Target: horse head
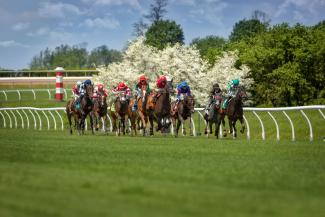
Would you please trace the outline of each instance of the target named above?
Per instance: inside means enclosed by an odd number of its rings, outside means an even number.
[[[240,101],[244,100],[248,98],[248,96],[246,92],[243,87],[239,87],[236,94],[235,98],[236,100],[240,100]]]
[[[222,95],[220,94],[216,94],[213,96],[214,104],[216,109],[219,109],[222,101],[223,99]]]
[[[147,85],[142,85],[141,89],[142,93],[142,102],[145,102],[147,95]]]
[[[119,100],[121,104],[125,104],[127,102],[126,91],[120,91],[118,96],[118,100]]]
[[[185,96],[183,101],[185,106],[192,112],[190,113],[194,113],[194,108],[195,102],[194,95],[189,95]]]

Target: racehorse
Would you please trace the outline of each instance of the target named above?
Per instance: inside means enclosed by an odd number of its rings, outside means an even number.
[[[234,97],[229,100],[227,108],[222,112],[222,120],[226,114],[228,118],[229,126],[230,130],[229,131],[231,135],[234,131],[234,137],[237,137],[237,133],[236,124],[237,120],[239,120],[241,124],[241,128],[240,132],[244,134],[245,128],[245,126],[243,116],[243,99],[247,99],[247,94],[243,87],[239,87]],[[227,136],[227,132],[226,129],[224,132],[224,136]]]
[[[221,107],[223,99],[221,94],[217,94],[213,96],[213,103],[212,103],[208,112],[208,114],[205,114],[204,118],[206,121],[206,123],[205,134],[209,135],[210,134],[214,131],[212,130],[213,124],[215,124],[215,134],[216,138],[219,138],[219,134],[218,133],[220,128],[220,124],[223,123],[224,126],[224,116],[222,113]]]
[[[177,111],[171,115],[172,119],[175,137],[177,137],[180,126],[182,125],[183,127],[182,129],[183,135],[186,135],[185,124],[185,120],[189,119],[190,136],[193,136],[192,123],[192,121],[191,114],[194,113],[194,105],[195,103],[194,96],[190,96],[183,94],[182,93],[181,98],[181,99],[177,106],[176,110]],[[175,106],[176,102],[172,102],[171,108],[172,110]],[[177,125],[176,127],[176,123],[177,121]]]
[[[98,97],[93,100],[94,106],[93,105],[93,110],[91,113],[92,116],[94,121],[93,122],[95,130],[98,131],[99,127],[99,123],[102,118],[103,122],[103,128],[105,133],[107,133],[107,107],[106,96],[102,94],[98,94],[97,96]]]
[[[146,106],[148,98],[147,87],[147,85],[142,85],[141,90],[141,95],[142,97],[138,99],[138,107],[137,112],[138,116],[137,121],[139,127],[137,128],[143,130],[143,135],[144,137],[147,133],[148,119],[147,107]],[[141,123],[141,124],[139,123],[140,121]]]
[[[128,107],[128,117],[130,121],[131,125],[131,135],[137,135],[137,129],[136,124],[138,119],[138,115],[137,111],[133,111],[132,108],[134,105],[136,99],[131,99]],[[126,121],[128,121],[127,119]]]
[[[126,126],[128,126],[127,121],[128,123],[128,101],[126,97],[126,92],[124,91],[120,91],[118,94],[118,96],[115,101],[114,104],[113,108],[111,108],[111,113],[110,111],[113,121],[113,130],[116,130],[116,135],[119,136],[120,136],[121,132],[125,135]]]
[[[84,134],[85,126],[85,121],[88,114],[92,111],[93,107],[93,103],[91,97],[93,94],[93,87],[92,85],[88,85],[87,84],[85,93],[82,97],[81,95],[80,105],[80,109],[77,109],[75,105],[75,100],[72,100],[68,101],[66,108],[67,117],[69,122],[70,132],[71,135],[72,133],[72,129],[71,124],[72,126],[71,119],[73,114],[74,118],[77,128],[79,135],[80,135]],[[92,132],[93,135],[94,133],[93,124],[93,120],[91,116],[92,115],[89,115],[90,119],[90,124]]]
[[[156,129],[156,131],[161,131],[161,133],[165,134],[169,128],[171,124],[171,122],[170,118],[171,112],[170,93],[173,93],[173,88],[172,81],[168,81],[165,87],[159,90],[155,97],[152,93],[148,98],[148,101],[146,107],[146,108],[149,113],[150,131],[150,135],[153,135],[153,123],[154,119],[156,121],[158,125]]]

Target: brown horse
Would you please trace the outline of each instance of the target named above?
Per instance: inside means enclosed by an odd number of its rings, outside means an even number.
[[[136,99],[131,99],[128,107],[128,117],[130,121],[131,125],[131,135],[134,136],[132,135],[137,135],[137,133],[136,124],[139,117],[137,112],[132,110],[132,108],[134,105]]]
[[[181,99],[177,106],[176,110],[177,111],[172,114],[172,119],[175,137],[177,137],[180,126],[182,125],[182,131],[183,135],[186,135],[185,122],[185,120],[189,119],[190,136],[193,136],[192,121],[191,115],[194,113],[194,107],[195,103],[194,96],[188,96],[182,93],[181,98]],[[175,106],[176,102],[172,102],[171,108],[172,110]],[[177,120],[177,124],[176,126],[176,122]]]
[[[224,116],[222,113],[221,104],[222,106],[223,98],[221,94],[217,94],[213,96],[213,102],[210,107],[208,114],[205,114],[204,119],[206,120],[206,124],[205,133],[206,134],[209,136],[212,132],[212,128],[214,123],[215,125],[215,133],[216,138],[219,138],[219,133],[220,125],[222,122],[224,126]]]
[[[147,85],[143,85],[141,88],[141,96],[143,96],[136,100],[138,100],[138,107],[137,111],[138,117],[137,122],[139,127],[137,128],[143,130],[143,136],[145,136],[147,135],[148,119],[147,107],[146,106],[148,99],[149,93],[148,95],[147,89]],[[141,121],[141,125],[140,123]]]
[[[92,85],[88,85],[87,87],[86,85],[86,90],[84,96],[81,96],[80,104],[80,108],[78,109],[77,109],[75,104],[75,100],[72,100],[68,101],[66,108],[67,117],[69,122],[70,132],[71,135],[72,133],[72,126],[71,119],[73,115],[76,124],[79,135],[80,135],[84,134],[85,126],[85,121],[88,114],[92,111],[93,107],[93,103],[91,97],[93,94],[93,87]],[[93,121],[91,115],[89,115],[90,119],[90,125],[92,130],[92,134],[94,134],[93,123]]]
[[[126,92],[124,91],[120,91],[118,94],[118,96],[115,101],[111,108],[110,114],[111,114],[113,121],[113,131],[117,130],[116,131],[116,135],[119,136],[120,136],[121,132],[125,135],[126,126],[128,126],[128,107],[129,107],[127,98],[126,97]]]
[[[102,94],[98,94],[98,97],[93,100],[94,106],[93,105],[93,110],[91,113],[93,119],[94,125],[95,130],[98,131],[99,127],[99,124],[100,120],[103,120],[103,129],[106,134],[107,132],[107,107],[106,96],[105,96]]]
[[[151,94],[148,98],[148,102],[146,106],[146,108],[149,114],[150,130],[150,135],[153,135],[153,123],[154,119],[156,121],[158,125],[156,129],[156,131],[161,131],[161,133],[165,134],[169,128],[171,124],[170,116],[171,114],[171,110],[170,95],[173,91],[173,89],[172,82],[167,82],[165,88],[159,90],[156,94],[157,95]]]
[[[231,98],[226,109],[223,111],[223,115],[222,120],[226,114],[227,115],[229,124],[229,130],[230,134],[234,133],[233,137],[237,137],[237,133],[236,124],[237,120],[239,120],[241,124],[241,128],[240,132],[244,134],[245,128],[245,126],[243,116],[243,99],[247,99],[247,94],[243,87],[239,87],[237,91],[235,97]],[[224,134],[224,136],[227,136],[227,132],[225,129]]]

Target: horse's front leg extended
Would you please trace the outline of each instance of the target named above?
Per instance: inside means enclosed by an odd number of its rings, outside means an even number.
[[[185,121],[183,117],[181,117],[183,116],[179,114],[178,117],[179,121],[180,120],[182,127],[182,135],[185,136],[186,134]]]
[[[91,115],[89,115],[90,120],[90,124],[92,132],[93,136],[94,134],[94,128],[93,123],[93,119]]]

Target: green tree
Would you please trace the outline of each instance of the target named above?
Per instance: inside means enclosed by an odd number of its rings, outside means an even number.
[[[148,29],[145,35],[146,37],[146,44],[150,45],[159,49],[163,49],[168,45],[173,45],[177,43],[183,44],[184,42],[184,34],[182,29],[180,25],[176,24],[176,22],[175,21],[165,20],[161,20],[163,21],[158,21],[152,24]]]
[[[269,31],[251,38],[232,44],[232,48],[240,50],[240,61],[250,67],[251,71],[250,75],[255,82],[252,88],[253,96],[256,104],[261,104],[277,106],[303,105],[315,102],[321,103],[325,103],[325,73],[325,65],[324,61],[325,53],[325,46],[323,42],[325,39],[325,29],[320,29],[314,30],[311,28],[298,24],[291,28],[288,24],[281,24],[273,27]]]
[[[229,40],[232,42],[239,41],[242,39],[253,37],[259,34],[266,32],[268,25],[267,23],[264,23],[257,19],[251,19],[247,20],[245,19],[236,23],[229,37]]]
[[[217,57],[221,54],[224,49],[227,42],[224,38],[217,36],[210,35],[203,38],[197,38],[193,39],[190,45],[195,45],[196,47],[200,52],[201,57],[207,61],[211,65],[209,66],[213,66],[215,62]]]
[[[121,52],[117,51],[118,50],[108,49],[109,48],[105,45],[100,46],[92,50],[88,58],[88,66],[91,67],[95,67],[100,65],[104,65],[106,66],[114,62],[119,62],[122,60],[122,56]]]

